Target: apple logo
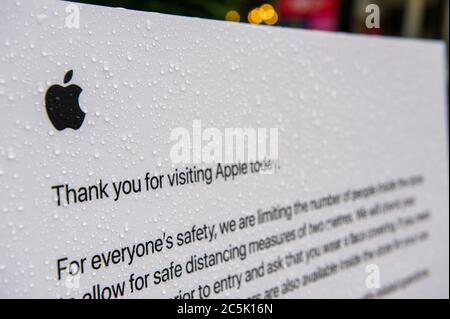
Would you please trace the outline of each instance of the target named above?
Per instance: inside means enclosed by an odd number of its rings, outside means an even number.
[[[82,91],[80,87],[74,84],[72,84],[65,87],[58,85],[53,85],[49,87],[45,95],[45,103],[46,111],[51,122],[55,128],[59,131],[69,128],[76,130],[80,128],[84,120],[86,114],[80,108],[78,99]],[[73,75],[73,70],[69,70],[65,75],[64,80],[64,84],[67,84],[71,79]]]

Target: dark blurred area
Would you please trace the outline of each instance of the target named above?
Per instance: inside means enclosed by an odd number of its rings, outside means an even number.
[[[74,0],[80,2],[115,7],[122,7],[130,9],[178,15],[257,24],[285,26],[330,31],[336,31],[421,38],[442,39],[448,41],[449,0],[284,0],[268,1],[246,0],[105,0]],[[368,16],[377,12],[368,10],[374,5],[378,6],[378,26],[368,27],[367,22]]]

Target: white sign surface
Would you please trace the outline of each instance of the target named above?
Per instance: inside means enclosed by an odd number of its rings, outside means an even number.
[[[218,298],[449,297],[449,247],[448,146],[446,130],[445,48],[443,43],[332,34],[204,20],[51,1],[2,1],[0,68],[0,297],[91,298]],[[238,143],[228,144],[227,133],[245,130],[250,141],[253,133],[271,132],[270,157],[232,161],[225,157]]]

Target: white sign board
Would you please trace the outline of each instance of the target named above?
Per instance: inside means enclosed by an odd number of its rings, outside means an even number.
[[[448,158],[445,48],[443,43],[315,32],[205,20],[53,1],[2,1],[0,65],[0,298],[218,298],[449,297],[449,235]]]

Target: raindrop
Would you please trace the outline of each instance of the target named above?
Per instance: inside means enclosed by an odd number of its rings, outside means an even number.
[[[7,156],[7,157],[9,160],[13,160],[17,157],[16,156],[13,150],[9,150]]]

